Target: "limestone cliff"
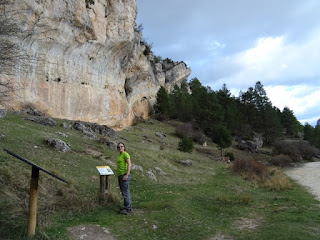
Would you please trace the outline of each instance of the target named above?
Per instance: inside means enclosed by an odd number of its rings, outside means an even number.
[[[147,118],[152,112],[156,94],[160,86],[166,86],[169,91],[173,85],[180,83],[188,77],[191,71],[183,62],[165,63],[155,63],[151,52],[146,51],[147,45],[141,41],[142,35],[136,28],[135,20],[137,12],[136,0],[0,0],[0,25],[9,27],[9,33],[0,28],[0,38],[15,50],[11,52],[11,64],[0,58],[0,65],[6,67],[0,69],[0,83],[9,83],[15,90],[6,101],[0,102],[6,108],[20,109],[30,104],[54,117],[98,123],[107,125],[116,129],[121,129],[131,124],[136,117]]]

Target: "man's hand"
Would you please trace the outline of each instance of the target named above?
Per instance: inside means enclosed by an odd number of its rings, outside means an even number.
[[[128,179],[128,175],[124,175],[123,180],[124,181],[126,181]]]

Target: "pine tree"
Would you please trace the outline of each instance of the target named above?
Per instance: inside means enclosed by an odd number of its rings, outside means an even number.
[[[232,142],[232,137],[230,131],[224,126],[219,124],[219,125],[214,126],[213,131],[211,134],[212,141],[216,143],[218,146],[221,152],[221,157],[223,157],[223,149],[224,149],[231,146]]]
[[[154,106],[155,111],[157,115],[158,115],[160,119],[162,119],[168,116],[169,114],[170,109],[169,96],[166,89],[165,88],[161,86],[159,90],[158,91],[156,99],[157,101],[155,105]]]

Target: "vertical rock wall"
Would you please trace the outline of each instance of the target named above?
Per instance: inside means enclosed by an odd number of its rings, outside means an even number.
[[[163,69],[153,62],[152,54],[145,56],[144,52],[146,45],[141,42],[141,33],[135,30],[135,19],[137,12],[136,0],[0,0],[0,23],[8,23],[12,28],[17,30],[9,34],[0,34],[0,38],[10,43],[15,50],[12,56],[12,64],[2,61],[0,65],[5,65],[5,69],[0,69],[0,83],[9,82],[15,90],[7,99],[0,102],[4,107],[18,110],[30,104],[54,117],[98,123],[107,125],[116,129],[121,129],[130,125],[135,118],[147,118],[152,111],[157,91],[161,84],[169,89],[173,85],[186,79],[190,73],[190,69],[183,63],[173,63],[170,68]]]

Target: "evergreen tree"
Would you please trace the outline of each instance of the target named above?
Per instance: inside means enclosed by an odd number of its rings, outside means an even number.
[[[169,94],[168,96],[167,90],[163,87],[161,86],[157,93],[156,100],[157,100],[155,105],[154,106],[155,111],[160,117],[160,119],[162,119],[168,116],[170,111]]]
[[[268,104],[264,107],[263,114],[263,124],[262,131],[264,135],[264,139],[267,144],[273,144],[276,140],[278,138],[282,135],[282,128],[280,116],[280,111],[279,109]]]
[[[310,142],[311,143],[313,142],[314,138],[314,129],[309,123],[305,123],[304,128],[304,139]]]
[[[314,129],[313,145],[318,148],[320,149],[320,120],[319,122],[320,118],[317,122],[317,124]]]
[[[213,131],[211,134],[212,141],[215,142],[218,146],[221,152],[221,157],[223,157],[223,149],[224,149],[231,146],[232,142],[232,137],[230,131],[224,126],[220,124],[215,126],[214,125]]]
[[[293,111],[288,108],[289,107],[284,107],[284,108],[281,114],[281,122],[282,126],[286,129],[286,134],[289,136],[296,136],[298,132],[299,124],[299,123],[294,115]]]

